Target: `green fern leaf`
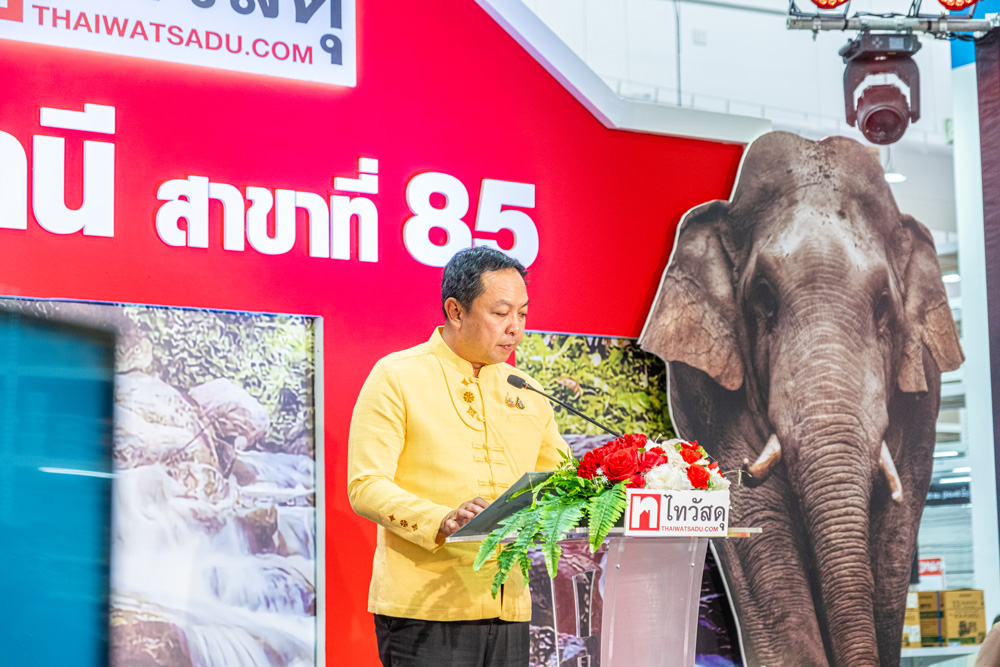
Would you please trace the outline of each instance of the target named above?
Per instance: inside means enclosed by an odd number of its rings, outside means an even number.
[[[529,585],[530,576],[531,560],[525,552],[518,562],[520,566],[525,586]]]
[[[589,521],[588,525],[591,550],[595,552],[600,546],[611,529],[627,507],[627,496],[624,483],[618,483],[602,491],[590,500],[588,506]]]
[[[515,538],[514,543],[516,549],[526,552],[535,541],[541,527],[540,523],[542,512],[541,508],[530,509],[525,511],[523,524],[517,537]]]
[[[497,560],[498,568],[493,580],[491,591],[492,597],[495,598],[501,587],[505,582],[513,566],[517,561],[517,553],[512,544],[509,544],[502,548]]]
[[[531,565],[531,560],[528,556],[528,549],[535,544],[540,531],[540,526],[539,522],[541,515],[541,510],[537,508],[533,510],[529,510],[532,515],[515,540],[512,546],[518,555],[518,563],[521,569],[525,584],[527,585],[529,581],[529,572]]]
[[[550,578],[555,578],[562,547],[557,543],[571,530],[577,527],[583,515],[587,505],[587,501],[583,499],[561,498],[557,501],[542,507],[541,530],[544,534],[543,553]]]
[[[498,527],[488,535],[481,544],[480,549],[473,564],[473,569],[478,571],[482,566],[495,552],[497,545],[508,536],[520,531],[531,522],[537,522],[537,516],[533,516],[531,512],[517,512],[504,520],[500,521]]]

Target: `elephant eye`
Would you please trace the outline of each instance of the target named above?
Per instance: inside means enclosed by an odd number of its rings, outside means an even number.
[[[883,291],[879,296],[875,303],[873,313],[876,326],[879,331],[883,331],[888,327],[891,314],[892,305],[890,296],[887,291]]]
[[[778,298],[769,282],[763,279],[756,282],[752,290],[751,297],[754,308],[759,316],[768,332],[772,331],[777,321],[779,306]]]

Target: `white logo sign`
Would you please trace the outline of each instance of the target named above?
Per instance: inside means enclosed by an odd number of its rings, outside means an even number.
[[[347,86],[356,86],[356,45],[355,0],[129,0],[57,0],[51,4],[28,3],[21,0],[0,0],[0,38],[66,47],[187,64]]]
[[[641,489],[629,489],[626,517],[626,535],[673,536],[697,536],[701,537],[726,536],[728,532],[730,499],[728,491],[649,491]]]

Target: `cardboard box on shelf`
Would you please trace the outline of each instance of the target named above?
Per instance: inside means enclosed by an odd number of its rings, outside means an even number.
[[[940,591],[919,591],[919,612],[922,646],[976,645],[982,643],[988,628],[986,624],[983,590],[959,589]]]
[[[921,641],[921,631],[919,609],[919,598],[916,591],[910,591],[907,595],[907,602],[902,635],[902,648],[920,648],[922,644]]]

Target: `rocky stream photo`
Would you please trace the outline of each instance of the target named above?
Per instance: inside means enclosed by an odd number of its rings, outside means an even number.
[[[114,667],[308,667],[316,664],[317,550],[314,321],[309,317],[52,301],[3,300],[3,307],[54,319],[114,329],[117,333],[114,423],[110,637],[110,664]]]

